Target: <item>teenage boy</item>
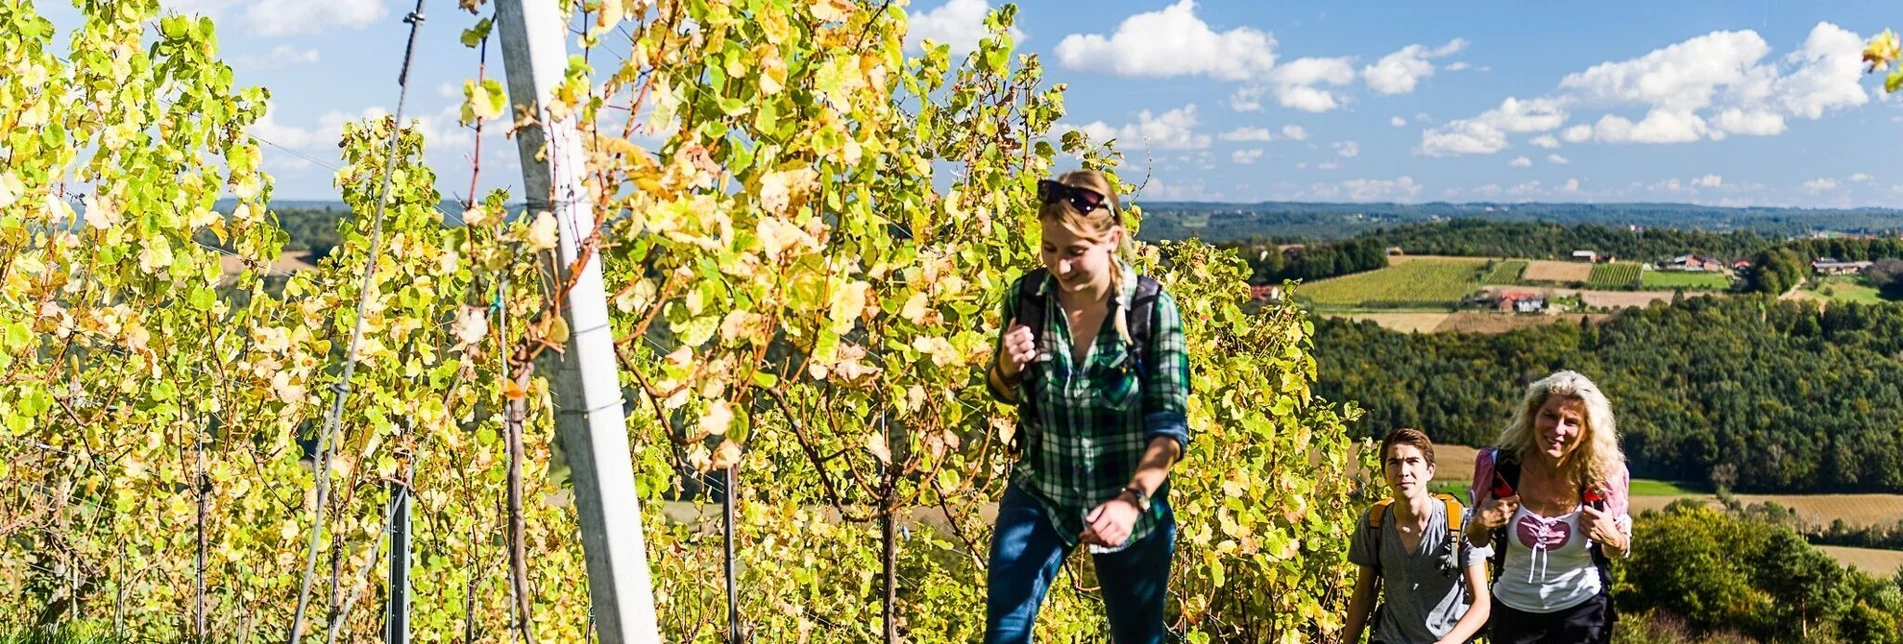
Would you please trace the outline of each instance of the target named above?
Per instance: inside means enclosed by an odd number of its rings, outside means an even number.
[[[1347,619],[1347,642],[1359,643],[1364,629],[1372,624],[1371,644],[1463,644],[1478,635],[1486,625],[1491,605],[1486,580],[1487,548],[1475,548],[1462,537],[1463,507],[1453,496],[1428,492],[1436,471],[1432,441],[1420,430],[1404,428],[1391,432],[1381,443],[1381,460],[1389,497],[1375,504],[1352,534],[1349,560],[1360,568]]]

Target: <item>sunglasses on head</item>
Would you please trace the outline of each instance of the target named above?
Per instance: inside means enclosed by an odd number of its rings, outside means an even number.
[[[1038,182],[1038,199],[1045,204],[1052,204],[1062,201],[1066,201],[1081,213],[1088,213],[1100,207],[1104,207],[1105,195],[1093,190],[1067,185],[1054,180],[1045,179]]]

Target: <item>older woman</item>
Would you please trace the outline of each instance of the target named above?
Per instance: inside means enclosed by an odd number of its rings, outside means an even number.
[[[1631,521],[1628,512],[1628,476],[1609,401],[1594,383],[1577,372],[1560,371],[1529,386],[1510,426],[1501,435],[1494,448],[1482,450],[1477,457],[1472,491],[1476,509],[1465,530],[1468,541],[1477,546],[1492,543],[1497,557],[1492,591],[1495,605],[1490,637],[1497,644],[1537,643],[1594,644],[1609,642],[1616,615],[1610,596],[1609,560],[1630,552]]]

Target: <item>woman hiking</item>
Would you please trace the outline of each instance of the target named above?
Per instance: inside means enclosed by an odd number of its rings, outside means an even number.
[[[993,397],[1019,407],[1020,423],[1012,442],[1022,451],[1000,505],[989,554],[985,642],[995,644],[1029,643],[1039,606],[1066,556],[1081,543],[1092,552],[1114,644],[1156,644],[1165,641],[1164,606],[1176,531],[1168,497],[1167,473],[1187,447],[1186,407],[1189,388],[1189,372],[1180,314],[1173,298],[1119,257],[1130,242],[1114,190],[1105,174],[1076,170],[1038,184],[1042,267],[1014,283],[1003,302],[1004,328],[987,379]]]
[[[1628,512],[1629,475],[1619,446],[1610,402],[1594,383],[1577,372],[1561,371],[1530,385],[1511,423],[1493,447],[1478,453],[1472,491],[1476,509],[1465,530],[1469,542],[1478,547],[1492,542],[1497,557],[1490,641],[1496,644],[1546,643],[1561,644],[1600,644],[1609,642],[1616,615],[1610,596],[1609,559],[1630,554],[1631,522]]]

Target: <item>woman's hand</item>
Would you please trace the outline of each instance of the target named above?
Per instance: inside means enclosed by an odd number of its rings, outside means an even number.
[[[1113,548],[1123,545],[1130,535],[1141,510],[1122,495],[1094,508],[1085,516],[1086,528],[1080,536],[1080,541],[1089,544]]]
[[[1034,336],[1029,327],[1014,319],[1002,339],[1002,351],[997,362],[998,374],[1008,381],[1018,378],[1022,372],[1024,366],[1036,358],[1037,354]]]
[[[1475,510],[1472,523],[1490,532],[1507,525],[1520,507],[1519,497],[1515,495],[1510,497],[1491,499]]]
[[[1598,510],[1590,506],[1586,506],[1582,512],[1589,539],[1622,554],[1627,548],[1626,537],[1623,530],[1619,528],[1617,520],[1606,512]]]

